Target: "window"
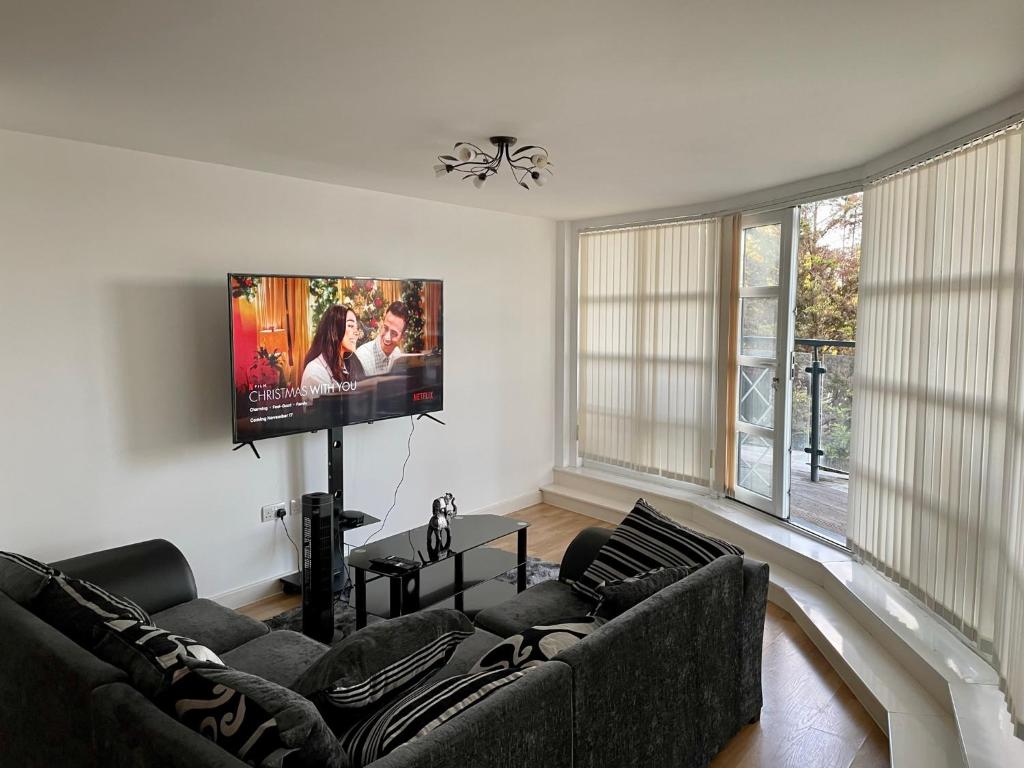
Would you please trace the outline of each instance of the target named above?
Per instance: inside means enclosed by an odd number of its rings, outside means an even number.
[[[1024,566],[1024,234],[1022,230],[1022,135],[1020,125],[868,186],[864,198],[864,226],[851,461],[849,541],[855,552],[910,590],[977,644],[1000,671],[1018,730],[1024,728],[1021,710],[1024,705]]]
[[[580,234],[579,243],[579,453],[584,462],[610,465],[642,473],[708,485],[715,441],[718,292],[719,224],[715,219]]]

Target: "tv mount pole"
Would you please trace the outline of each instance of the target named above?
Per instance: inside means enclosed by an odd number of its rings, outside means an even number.
[[[334,513],[336,520],[341,518],[344,508],[344,486],[343,479],[344,475],[343,462],[343,427],[328,427],[328,491],[332,497]]]

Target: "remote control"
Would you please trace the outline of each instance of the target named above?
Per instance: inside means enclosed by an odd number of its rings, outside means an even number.
[[[370,563],[382,570],[387,570],[395,572],[406,572],[418,568],[418,563],[412,560],[396,555],[392,555],[384,557],[371,559]]]

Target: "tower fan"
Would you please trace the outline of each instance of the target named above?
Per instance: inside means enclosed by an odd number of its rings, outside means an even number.
[[[325,493],[311,493],[302,495],[302,625],[304,634],[326,644],[330,643],[334,633],[333,598],[334,542],[334,520],[332,495]]]

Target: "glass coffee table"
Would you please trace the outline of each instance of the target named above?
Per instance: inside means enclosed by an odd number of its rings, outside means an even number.
[[[428,525],[378,540],[352,550],[346,563],[354,573],[353,607],[356,611],[357,628],[365,627],[368,615],[392,618],[430,607],[453,607],[472,617],[482,609],[501,602],[526,589],[527,533],[529,523],[498,515],[483,514],[459,516],[450,522],[450,542],[446,550],[428,544]],[[374,564],[370,560],[395,555],[415,561],[416,567],[397,573]],[[485,545],[512,534],[517,534],[517,553],[513,553]],[[517,570],[516,585],[500,581],[497,577],[512,570]]]

